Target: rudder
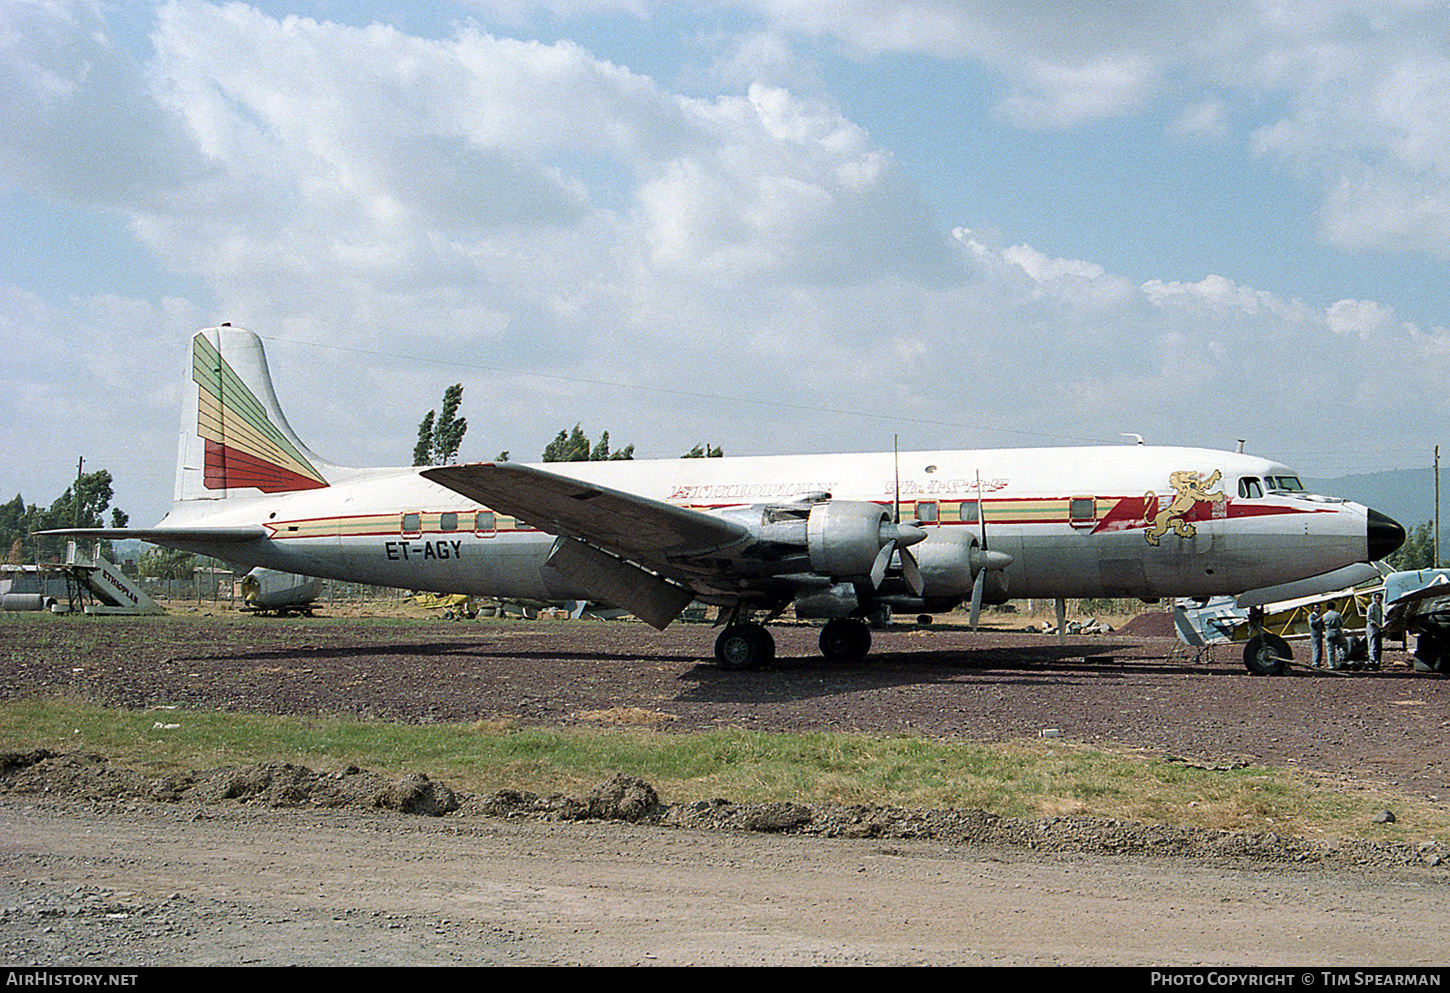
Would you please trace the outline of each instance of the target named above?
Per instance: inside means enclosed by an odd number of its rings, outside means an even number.
[[[261,340],[251,331],[224,326],[200,330],[192,339],[184,384],[184,397],[174,498],[178,501],[205,500],[328,487],[328,470],[337,468],[314,454],[296,437],[281,410],[274,392]]]

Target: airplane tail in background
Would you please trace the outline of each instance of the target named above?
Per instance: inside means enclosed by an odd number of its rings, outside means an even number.
[[[328,487],[337,467],[316,456],[294,435],[276,399],[261,341],[254,333],[229,326],[205,329],[193,336],[185,381],[174,499],[178,501],[211,500]]]

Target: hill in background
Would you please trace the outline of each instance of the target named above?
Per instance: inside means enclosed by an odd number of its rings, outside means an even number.
[[[1317,479],[1305,477],[1301,480],[1310,491],[1346,499],[1363,504],[1389,516],[1407,528],[1435,519],[1435,471],[1432,467],[1343,476],[1333,479]],[[1450,513],[1450,472],[1442,472],[1442,509]],[[1445,542],[1442,535],[1441,561],[1445,561]]]

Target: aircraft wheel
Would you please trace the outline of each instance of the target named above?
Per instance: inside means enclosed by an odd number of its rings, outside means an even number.
[[[1244,661],[1249,671],[1256,675],[1278,676],[1285,673],[1292,658],[1292,651],[1286,641],[1277,635],[1265,634],[1252,638],[1247,644],[1244,651]]]
[[[765,667],[775,657],[775,640],[764,626],[753,624],[737,624],[726,627],[717,638],[715,645],[715,654],[718,666],[724,671],[739,671]]]
[[[830,662],[860,662],[868,654],[871,644],[871,635],[868,626],[858,620],[848,619],[838,619],[828,622],[822,630],[819,643],[822,654]]]

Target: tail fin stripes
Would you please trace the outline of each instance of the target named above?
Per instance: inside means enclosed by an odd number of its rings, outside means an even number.
[[[227,491],[252,489],[274,493],[326,487],[330,484],[318,466],[329,467],[297,440],[281,411],[273,391],[260,340],[251,332],[227,327],[199,331],[192,340],[190,378],[196,385],[196,410],[184,409],[176,500],[213,499],[229,496]]]
[[[207,489],[254,487],[269,493],[324,487],[329,484],[278,428],[273,425],[264,406],[201,332],[193,338],[193,378],[199,385],[197,432],[205,441],[204,484]]]

